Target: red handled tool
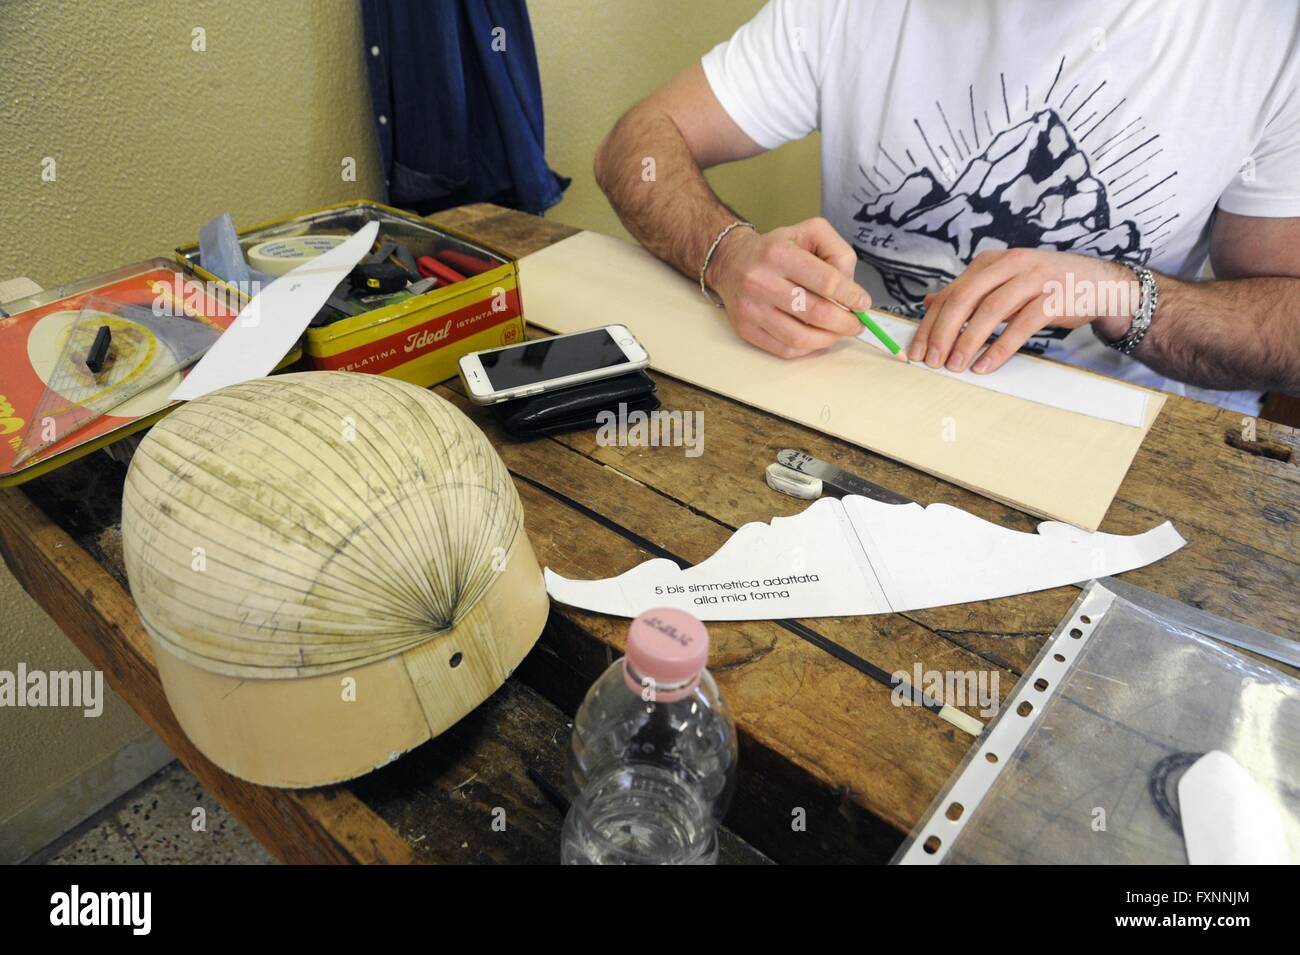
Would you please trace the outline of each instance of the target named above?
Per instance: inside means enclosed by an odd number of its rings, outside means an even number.
[[[445,249],[436,253],[439,259],[466,275],[476,275],[497,267],[498,263],[454,249]]]
[[[422,276],[439,278],[441,284],[450,284],[465,280],[466,276],[447,265],[430,256],[421,256],[415,261]]]

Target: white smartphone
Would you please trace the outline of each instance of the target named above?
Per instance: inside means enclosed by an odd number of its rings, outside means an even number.
[[[471,399],[478,404],[491,404],[644,369],[648,364],[648,354],[627,328],[620,324],[601,327],[468,354],[459,359],[460,376]]]

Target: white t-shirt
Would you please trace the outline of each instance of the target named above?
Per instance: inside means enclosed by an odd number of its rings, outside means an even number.
[[[949,283],[979,250],[1037,246],[1141,263],[1168,275],[1195,278],[1208,262],[1209,226],[1216,208],[1247,216],[1300,217],[1300,2],[1290,0],[771,0],[750,22],[704,56],[701,64],[717,98],[739,128],[768,149],[822,131],[822,213],[859,253],[858,280],[880,305],[919,318],[922,296]],[[1103,345],[1086,326],[1069,333],[1048,329],[1026,348],[1163,390],[1217,403],[1247,415],[1258,412],[1258,393],[1213,391],[1182,385]]]

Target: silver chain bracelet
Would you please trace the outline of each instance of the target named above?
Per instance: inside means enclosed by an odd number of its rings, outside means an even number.
[[[1153,273],[1147,268],[1129,263],[1122,262],[1133,271],[1139,284],[1140,294],[1131,325],[1125,335],[1118,339],[1107,343],[1111,347],[1130,357],[1135,352],[1149,330],[1158,304],[1159,290]]]
[[[699,271],[699,284],[701,292],[708,301],[716,307],[723,308],[723,303],[720,298],[716,298],[708,288],[705,281],[705,274],[713,256],[723,239],[734,229],[740,227],[748,228],[757,231],[757,227],[751,223],[743,220],[735,220],[723,228],[713,240],[706,253]]]

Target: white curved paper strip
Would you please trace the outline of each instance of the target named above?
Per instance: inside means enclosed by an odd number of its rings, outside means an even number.
[[[1026,593],[1124,572],[1168,556],[1186,543],[1169,522],[1134,537],[1088,532],[1057,522],[1042,522],[1036,534],[1009,530],[947,505],[890,505],[855,495],[841,500],[822,498],[798,515],[742,525],[708,560],[684,570],[666,558],[648,561],[616,577],[593,581],[571,581],[546,568],[547,592],[561,603],[628,618],[653,607],[666,606],[689,610],[702,620],[747,620],[860,615],[920,609]]]
[[[373,220],[336,247],[297,266],[259,291],[243,309],[171,395],[171,400],[193,400],[225,387],[268,375],[293,346],[334,290],[371,249],[378,231],[379,223]]]
[[[1296,862],[1290,857],[1283,809],[1249,772],[1228,753],[1215,749],[1205,754],[1187,770],[1178,784],[1180,816],[1189,864],[1196,865],[1287,865]]]

